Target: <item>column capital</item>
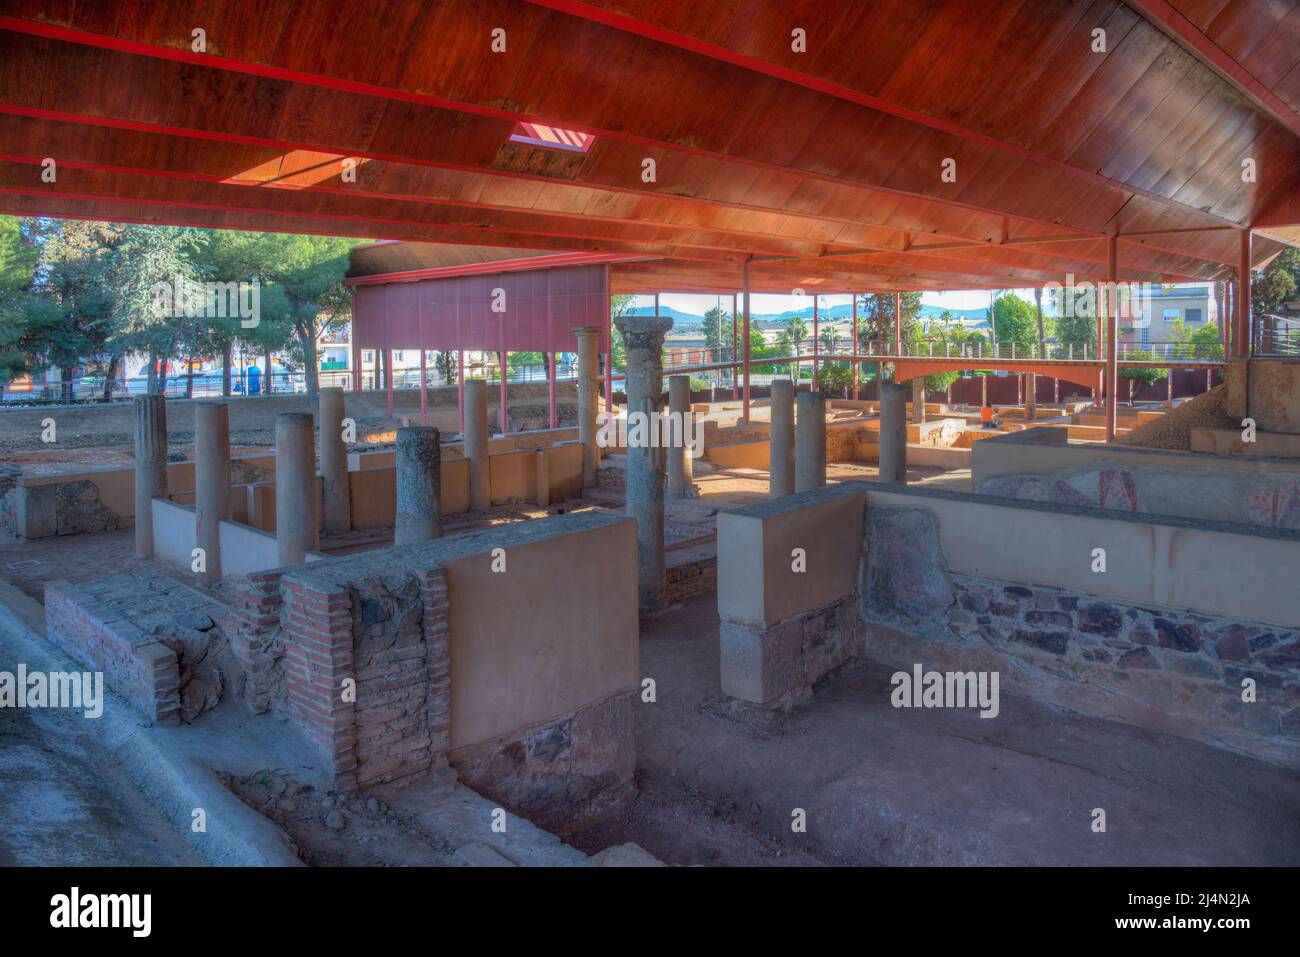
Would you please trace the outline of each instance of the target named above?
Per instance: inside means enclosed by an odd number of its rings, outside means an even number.
[[[662,346],[664,337],[673,324],[672,319],[668,317],[652,316],[624,316],[614,321],[623,336],[626,347],[630,349],[635,348],[657,350]]]

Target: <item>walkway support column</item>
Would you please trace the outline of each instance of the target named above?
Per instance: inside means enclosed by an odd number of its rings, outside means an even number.
[[[1248,228],[1240,231],[1240,252],[1238,270],[1237,294],[1235,300],[1235,353],[1238,358],[1249,358],[1251,351],[1251,320],[1252,304],[1251,271],[1251,233]]]
[[[1106,430],[1107,442],[1114,442],[1116,435],[1118,404],[1118,291],[1116,286],[1118,266],[1118,236],[1112,232],[1107,238],[1107,286],[1105,296],[1107,302],[1106,313]]]
[[[443,532],[441,501],[441,465],[440,434],[437,428],[422,426],[407,426],[397,430],[396,455],[396,510],[394,532],[394,544],[399,546],[440,538]]]
[[[732,297],[733,308],[731,314],[732,336],[731,368],[732,400],[736,401],[740,398],[739,383],[739,369],[736,364],[738,360],[738,328],[737,297],[733,292]]]
[[[825,393],[809,391],[797,393],[795,484],[795,492],[801,492],[824,486],[826,482],[826,440]]]
[[[509,422],[508,405],[507,354],[504,350],[497,354],[500,372],[499,395],[499,431],[501,435],[507,434]]]
[[[284,566],[303,564],[307,551],[320,547],[315,502],[317,493],[313,428],[313,418],[310,413],[280,413],[276,419],[276,521],[277,565]]]
[[[544,354],[548,367],[548,421],[550,430],[558,428],[558,376],[557,365],[558,353],[551,352]]]
[[[601,328],[593,326],[574,328],[578,347],[578,428],[580,442],[583,448],[583,489],[594,487],[601,456],[597,445],[598,425],[598,396],[600,387],[599,376],[598,351]]]
[[[747,424],[750,422],[751,382],[751,353],[750,330],[751,305],[750,284],[750,264],[747,260],[743,266],[743,296],[744,310],[742,335],[743,363],[743,373],[744,377],[743,392],[742,421]]]
[[[690,376],[685,374],[669,376],[669,425],[667,431],[668,441],[666,445],[667,463],[667,490],[670,498],[687,498],[692,487],[693,465],[689,454],[688,441],[693,432],[691,414]]]
[[[1037,378],[1035,373],[1027,373],[1025,377],[1025,417],[1028,422],[1036,419],[1036,380]]]
[[[629,417],[626,487],[627,514],[637,520],[638,570],[640,605],[643,611],[653,611],[662,607],[665,581],[664,534],[664,458],[660,449],[651,445],[650,435],[659,417],[662,383],[661,349],[665,334],[672,326],[671,318],[623,316],[617,322],[626,347],[626,367],[627,413]],[[644,440],[636,441],[633,416],[644,417],[647,426],[640,432]]]
[[[156,497],[165,498],[167,493],[166,459],[167,455],[167,434],[165,397],[161,395],[148,395],[134,398],[135,436],[135,553],[137,558],[151,558],[154,553],[153,539],[152,500]]]
[[[925,405],[925,384],[923,376],[918,375],[913,377],[911,381],[912,395],[912,422],[918,424],[926,422]]]
[[[203,579],[210,582],[220,581],[222,576],[220,540],[220,521],[230,518],[230,457],[228,404],[224,402],[200,402],[195,404],[195,499],[196,543],[203,550],[204,564]]]
[[[856,358],[859,350],[858,333],[858,308],[857,295],[855,292],[852,296],[852,354],[854,358],[851,363],[852,377],[852,400],[859,401],[859,363]]]
[[[343,438],[343,420],[345,416],[345,398],[342,388],[321,388],[319,396],[319,413],[320,471],[323,487],[324,530],[329,535],[343,535],[351,530],[350,505],[350,490],[346,450]]]
[[[905,408],[908,388],[902,384],[889,382],[882,383],[880,396],[879,479],[883,483],[906,484],[906,444],[907,434]]]
[[[769,434],[770,444],[769,498],[779,498],[793,493],[795,488],[795,452],[794,385],[791,379],[774,379],[771,384],[770,409],[771,413]]]
[[[471,510],[480,512],[490,508],[490,476],[488,450],[487,382],[482,379],[464,380],[465,390],[465,417],[463,433],[463,453],[469,464],[470,506]]]
[[[896,359],[901,357],[901,293],[895,291],[894,298],[894,355]]]

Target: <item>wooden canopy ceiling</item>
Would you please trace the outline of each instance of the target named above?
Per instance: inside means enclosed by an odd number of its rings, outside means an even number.
[[[725,4],[675,0],[373,0],[154,0],[0,0],[0,212],[316,233],[544,251],[626,255],[615,289],[735,290],[747,260],[756,291],[1007,287],[1106,277],[1106,235],[1119,234],[1121,279],[1157,281],[1227,278],[1238,259],[1240,229],[1254,227],[1257,266],[1300,235],[1300,0],[885,0],[864,4],[795,0]],[[592,133],[587,152],[547,149],[509,139],[519,121]],[[58,164],[55,183],[41,178],[47,158]],[[1105,31],[1105,53],[1094,52],[1096,30]],[[955,181],[942,177],[946,159],[955,162]],[[802,29],[807,52],[791,49]]]

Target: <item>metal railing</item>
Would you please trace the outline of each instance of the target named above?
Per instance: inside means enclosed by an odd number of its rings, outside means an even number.
[[[1254,340],[1252,344],[1252,354],[1261,357],[1291,358],[1300,357],[1300,316],[1285,316],[1267,314],[1257,317],[1254,327]]]

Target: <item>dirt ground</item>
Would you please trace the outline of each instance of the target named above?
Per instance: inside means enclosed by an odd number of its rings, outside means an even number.
[[[74,710],[0,708],[0,866],[90,866],[110,862],[116,866],[196,865],[175,829],[138,791],[82,715]],[[6,659],[4,668],[15,667]]]
[[[581,849],[632,840],[670,863],[731,865],[801,863],[900,865],[1295,865],[1300,863],[1300,781],[1293,772],[1198,743],[1111,722],[1058,712],[1028,700],[1002,695],[1000,718],[985,721],[975,711],[894,709],[889,703],[889,670],[865,661],[828,679],[811,704],[790,715],[773,717],[729,702],[720,695],[716,599],[711,595],[692,600],[642,624],[640,672],[657,682],[657,703],[641,705],[636,722],[639,796],[623,815],[567,836]],[[793,833],[791,814],[797,807],[807,811],[807,833]],[[1095,807],[1106,810],[1106,833],[1091,830]]]
[[[284,829],[294,839],[294,851],[304,863],[315,866],[456,866],[449,846],[441,839],[423,834],[410,816],[399,813],[378,797],[351,798],[302,783],[294,774],[282,769],[267,769],[245,777],[223,775],[223,781],[243,801]]]

